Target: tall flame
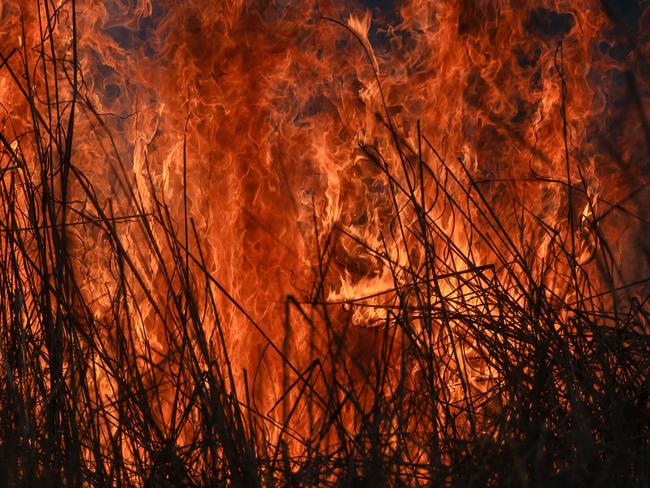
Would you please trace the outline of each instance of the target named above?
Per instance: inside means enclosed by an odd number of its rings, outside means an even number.
[[[287,326],[288,295],[322,322],[321,308],[329,311],[359,384],[396,306],[396,289],[405,307],[417,308],[408,291],[422,285],[407,270],[425,268],[417,207],[454,243],[451,251],[432,238],[441,272],[435,296],[455,304],[493,314],[491,305],[471,296],[473,287],[456,272],[468,268],[490,271],[507,282],[506,265],[519,266],[518,279],[528,279],[523,263],[546,283],[547,293],[570,303],[575,292],[564,278],[577,269],[598,284],[592,295],[643,279],[649,274],[648,243],[637,218],[649,204],[643,172],[645,120],[633,110],[622,112],[632,90],[647,105],[647,76],[630,76],[646,72],[648,9],[636,19],[617,17],[614,2],[414,0],[366,3],[364,9],[343,0],[246,2],[242,0],[135,1],[76,1],[76,44],[72,44],[70,3],[9,1],[0,1],[0,51],[7,66],[23,58],[32,66],[34,94],[58,84],[63,99],[78,91],[72,159],[94,185],[96,205],[115,217],[145,213],[155,221],[169,221],[177,232],[174,236],[127,218],[115,227],[144,283],[134,289],[125,308],[137,307],[133,330],[153,348],[137,354],[158,356],[160,373],[181,374],[163,361],[170,352],[162,311],[156,310],[142,290],[166,294],[166,282],[183,282],[159,264],[177,256],[205,256],[205,269],[219,298],[206,327],[214,349],[220,351],[218,323],[223,324],[223,342],[231,357],[233,381],[240,392],[250,388],[260,409],[275,419],[295,371],[306,372],[327,342],[325,328],[315,331],[297,311]],[[109,320],[120,287],[101,232],[89,230],[71,237],[68,246],[79,258],[77,273],[96,320]],[[1,124],[11,149],[2,154],[1,171],[44,150],[24,143],[33,118],[11,76],[0,73]],[[446,373],[450,391],[468,384],[480,395],[497,374],[477,343],[464,340],[461,326],[438,345],[464,358],[461,370]],[[43,17],[55,17],[60,63],[47,79],[39,70],[48,54],[37,49]],[[572,243],[577,259],[560,272],[547,274],[544,264],[558,256],[557,241]],[[73,49],[78,49],[78,89],[69,85]],[[79,211],[92,207],[81,188],[70,188],[70,201],[80,198]],[[106,396],[119,395],[119,384],[99,374]],[[160,245],[161,259],[141,241],[149,237]],[[598,246],[605,237],[618,243],[605,253]],[[167,422],[175,413],[164,404],[158,414]],[[423,364],[403,365],[415,379]],[[606,273],[603,258],[617,264],[615,274]],[[483,209],[485,203],[498,218],[499,229]],[[449,200],[441,198],[441,181],[448,185]],[[157,215],[161,200],[170,214]],[[54,116],[67,121],[70,108]],[[181,245],[167,249],[166,242],[176,239]],[[337,373],[331,364],[322,375]]]

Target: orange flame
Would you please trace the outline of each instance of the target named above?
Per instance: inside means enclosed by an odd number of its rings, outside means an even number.
[[[599,285],[594,294],[648,276],[648,260],[635,267],[625,263],[624,255],[638,255],[645,238],[633,222],[615,216],[640,214],[648,200],[628,182],[637,161],[642,119],[615,120],[624,70],[635,70],[637,50],[626,56],[613,52],[626,42],[620,29],[595,0],[571,4],[554,0],[514,2],[405,0],[392,10],[355,10],[345,1],[263,2],[223,1],[152,2],[142,0],[128,3],[79,1],[76,8],[80,79],[73,159],[95,185],[99,206],[120,216],[141,212],[172,222],[186,248],[176,252],[206,256],[207,272],[224,291],[208,323],[221,322],[237,389],[248,383],[262,411],[275,419],[286,391],[286,357],[297,371],[306,371],[325,343],[324,330],[313,331],[298,318],[289,330],[285,323],[287,295],[316,310],[324,305],[338,321],[339,333],[346,336],[347,360],[358,367],[359,381],[395,305],[395,289],[415,311],[408,290],[421,285],[407,270],[425,266],[416,232],[420,216],[413,210],[398,211],[415,203],[398,189],[409,189],[432,223],[452,240],[456,250],[437,257],[449,275],[438,280],[438,298],[495,315],[490,305],[469,297],[473,287],[454,272],[468,268],[494,266],[493,273],[507,281],[498,252],[516,267],[524,261],[544,279],[548,293],[570,301],[573,292],[560,273],[544,276],[545,263],[557,254],[557,241],[574,242],[578,259],[572,265]],[[21,56],[34,68],[34,93],[54,87],[54,78],[39,73],[39,22],[45,8],[10,0],[0,3],[0,50],[10,66]],[[98,322],[109,316],[119,287],[99,230],[71,238],[69,245],[80,256],[78,273],[85,277],[81,287]],[[483,360],[482,345],[466,339],[460,321],[438,346],[462,358],[462,369],[444,372],[451,393],[469,383],[477,396],[498,376],[493,366]],[[10,75],[0,74],[2,132],[13,134],[0,163],[6,169],[16,160],[27,161],[40,150],[24,143],[31,117]],[[146,231],[140,223],[127,221],[119,227],[121,239],[150,290],[165,290],[168,277],[151,249],[140,246]],[[135,286],[125,307],[139,307],[133,329],[141,342],[149,342],[164,371],[167,342],[161,316]],[[57,47],[60,60],[72,59],[70,6],[62,1],[51,13],[64,40]],[[621,265],[616,276],[600,275],[598,236],[621,236],[611,258]],[[100,373],[97,380],[107,398],[118,394],[119,386]],[[476,202],[484,202],[493,209],[503,230],[492,227]],[[447,182],[452,205],[440,199],[440,181]],[[604,132],[618,137],[609,153],[602,143]],[[154,228],[152,238],[163,248],[169,236]],[[154,215],[160,198],[167,204],[171,215]],[[54,74],[62,81],[70,71],[63,60]],[[164,404],[159,411],[164,424],[174,413]],[[217,327],[205,332],[219,351]],[[647,82],[639,78],[642,101],[647,102]],[[482,235],[462,222],[461,213],[477,225]],[[423,365],[412,364],[408,371],[415,379]],[[73,91],[61,81],[64,98]],[[311,286],[322,279],[321,293]],[[327,273],[320,267],[329,258]]]

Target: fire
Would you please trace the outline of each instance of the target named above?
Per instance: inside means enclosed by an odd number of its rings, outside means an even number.
[[[376,392],[394,400],[407,382],[414,395],[435,390],[449,401],[436,413],[449,420],[455,435],[497,437],[494,421],[513,395],[491,391],[509,380],[493,350],[495,343],[516,344],[514,329],[537,335],[529,316],[549,312],[548,331],[602,308],[608,310],[648,288],[647,209],[647,119],[647,7],[632,20],[613,2],[412,0],[356,3],[339,0],[293,2],[117,1],[36,2],[0,0],[0,129],[3,135],[0,169],[5,185],[16,184],[15,205],[23,210],[19,219],[2,227],[69,226],[63,246],[72,263],[62,271],[56,258],[41,263],[53,272],[70,273],[69,306],[50,304],[54,314],[78,316],[89,382],[86,405],[104,413],[96,421],[102,446],[83,446],[84,458],[93,460],[94,449],[117,452],[135,466],[143,462],[147,449],[128,441],[118,403],[129,394],[118,366],[127,355],[142,378],[134,395],[151,409],[142,414],[161,430],[147,435],[189,446],[202,420],[198,396],[228,406],[242,429],[298,457],[314,448],[330,453],[339,450],[336,419],[352,434],[377,405]],[[451,436],[414,411],[391,431],[435,432],[440,439]],[[22,277],[44,252],[37,243],[28,246],[15,274]],[[48,189],[59,206],[30,210],[30,199]],[[435,461],[413,442],[400,448],[413,453],[413,465]],[[327,396],[342,404],[327,427]],[[189,462],[197,472],[209,465],[209,458]],[[69,357],[57,365],[62,372],[74,368]],[[39,175],[38,161],[48,161],[47,176]],[[317,440],[309,440],[317,425],[324,430]],[[37,307],[38,297],[30,296],[24,306]],[[488,324],[502,323],[503,330],[488,330]],[[520,363],[510,376],[529,370]],[[114,326],[128,322],[128,334]]]

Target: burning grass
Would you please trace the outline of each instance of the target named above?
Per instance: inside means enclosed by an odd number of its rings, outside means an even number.
[[[192,486],[378,486],[425,485],[600,486],[649,484],[649,403],[648,277],[626,283],[612,248],[608,215],[624,213],[642,233],[648,232],[646,207],[635,213],[629,205],[647,185],[647,176],[629,174],[636,184],[622,201],[608,202],[592,192],[584,177],[573,181],[570,165],[581,165],[570,156],[565,132],[567,174],[552,180],[539,176],[528,181],[479,179],[471,161],[463,157],[447,160],[417,126],[417,137],[405,137],[386,108],[377,115],[377,125],[391,142],[390,150],[359,144],[359,167],[380,181],[381,210],[374,233],[362,236],[363,217],[323,229],[313,202],[313,278],[308,289],[284,298],[281,334],[271,334],[224,285],[208,256],[206,239],[188,212],[187,135],[182,146],[182,193],[170,202],[147,162],[139,178],[128,169],[104,120],[89,99],[77,61],[75,3],[65,5],[71,30],[60,32],[60,11],[45,11],[39,21],[40,43],[29,53],[25,42],[1,57],[0,64],[29,113],[20,128],[7,119],[0,134],[0,250],[4,264],[0,277],[0,374],[0,479],[3,485]],[[542,185],[562,188],[564,219],[553,223],[518,199],[506,208],[493,202],[503,185],[525,189]],[[124,196],[117,203],[99,180],[75,163],[76,146],[89,132],[99,133],[113,159],[111,187]],[[260,347],[256,367],[247,370],[232,352],[233,323],[251,328]],[[562,77],[561,44],[557,45],[557,76]],[[559,117],[566,117],[566,99]]]

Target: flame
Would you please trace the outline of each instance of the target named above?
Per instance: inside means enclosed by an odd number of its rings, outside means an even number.
[[[188,248],[173,252],[205,256],[205,264],[219,299],[205,324],[223,323],[224,342],[232,359],[233,382],[242,392],[253,371],[265,371],[250,388],[264,413],[283,399],[283,360],[268,344],[282,345],[297,371],[305,371],[318,354],[319,340],[309,353],[310,331],[298,323],[288,332],[284,322],[287,295],[308,307],[323,306],[346,326],[347,362],[366,364],[368,343],[396,314],[395,290],[402,294],[407,312],[418,309],[410,290],[427,286],[409,271],[426,266],[416,232],[421,216],[408,206],[414,202],[398,189],[411,188],[437,230],[429,245],[443,249],[442,235],[448,236],[456,249],[438,257],[438,299],[491,314],[497,313],[475,295],[477,284],[462,282],[464,270],[495,266],[495,276],[508,280],[493,245],[511,262],[518,262],[514,248],[528,249],[525,259],[541,277],[546,262],[558,253],[557,242],[576,241],[577,270],[590,276],[604,290],[648,276],[648,265],[622,265],[616,277],[598,274],[598,235],[622,236],[614,257],[617,262],[643,245],[639,227],[614,215],[641,213],[644,203],[619,166],[635,171],[642,121],[616,121],[622,96],[621,77],[635,62],[613,51],[624,42],[599,2],[515,1],[405,0],[394,11],[354,10],[347,1],[263,2],[189,0],[185,2],[94,2],[76,1],[80,81],[73,159],[95,186],[100,207],[117,215],[143,214],[171,222]],[[101,231],[86,231],[69,242],[81,257],[77,270],[97,322],[108,320],[120,289]],[[173,259],[166,233],[127,221],[118,227],[123,244],[148,289],[160,292],[179,279],[159,264]],[[439,350],[462,357],[463,368],[444,372],[453,397],[468,383],[478,396],[499,376],[488,362],[469,367],[485,355],[482,345],[465,339],[465,326],[458,320],[450,331],[437,331]],[[9,0],[0,3],[0,52],[5,56],[17,48],[8,65],[22,57],[38,68],[39,4]],[[3,133],[11,135],[10,150],[2,152],[2,169],[37,156],[38,150],[26,141],[31,117],[13,80],[4,71],[0,76]],[[134,329],[140,344],[149,343],[161,367],[150,379],[181,373],[163,363],[169,348],[162,316],[135,285],[123,307],[139,311]],[[57,2],[60,60],[72,59],[70,2]],[[562,272],[544,278],[549,295],[572,296],[562,276]],[[97,376],[102,394],[114,399],[119,390],[105,364]],[[499,218],[502,230],[490,226],[477,201],[485,201]],[[33,93],[54,87],[54,77],[35,74]],[[602,133],[617,136],[615,152],[603,150]],[[161,249],[161,257],[141,244],[148,232]],[[159,414],[164,425],[174,413],[164,401]],[[480,239],[459,215],[465,214],[484,234]],[[216,351],[218,325],[206,325]],[[160,198],[168,205],[170,215],[156,215]],[[63,60],[53,73],[63,80],[67,69]],[[416,316],[417,334],[425,334],[425,320]],[[415,382],[422,365],[407,365]],[[441,182],[448,184],[449,202],[443,203]],[[418,177],[419,161],[427,162],[426,175]],[[74,92],[61,82],[62,100]],[[647,85],[640,79],[643,102],[647,102]],[[323,280],[320,296],[311,286]],[[326,274],[320,266],[326,259],[330,264]],[[511,235],[517,246],[500,238]]]

